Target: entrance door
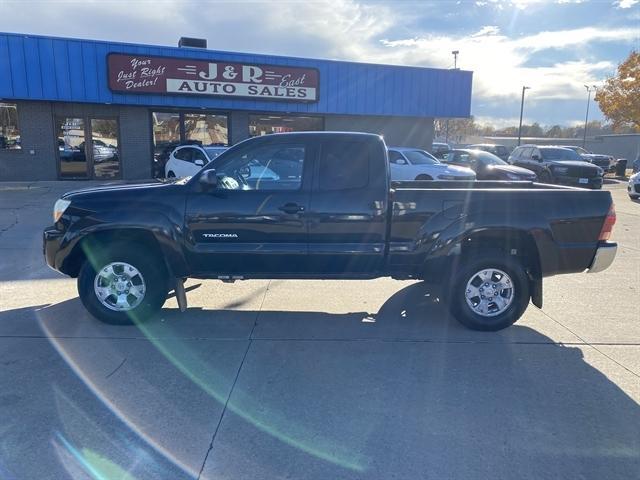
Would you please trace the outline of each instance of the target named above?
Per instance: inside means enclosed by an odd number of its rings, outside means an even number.
[[[118,144],[118,120],[113,118],[58,117],[55,121],[59,174],[61,179],[109,179],[120,178],[120,158]]]

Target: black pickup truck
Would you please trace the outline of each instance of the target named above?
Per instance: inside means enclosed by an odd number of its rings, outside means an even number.
[[[368,279],[387,276],[397,279],[422,279],[441,283],[447,305],[455,318],[472,329],[497,330],[513,324],[524,312],[530,301],[542,308],[542,277],[558,274],[603,270],[612,263],[617,245],[608,241],[615,219],[610,193],[526,182],[488,182],[424,181],[390,183],[386,144],[379,135],[355,133],[310,132],[271,135],[247,140],[229,149],[191,178],[175,181],[88,188],[65,194],[54,206],[54,225],[44,230],[44,251],[48,266],[77,279],[79,294],[85,307],[101,321],[120,324],[142,321],[157,312],[173,289],[181,309],[187,308],[183,282],[187,277],[219,279],[225,281],[258,278]]]

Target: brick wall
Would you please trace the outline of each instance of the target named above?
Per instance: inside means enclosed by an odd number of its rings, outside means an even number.
[[[50,102],[16,102],[18,105],[17,110],[22,150],[10,150],[0,149],[0,181],[47,180],[55,180],[57,176],[57,171],[54,145],[52,108]]]

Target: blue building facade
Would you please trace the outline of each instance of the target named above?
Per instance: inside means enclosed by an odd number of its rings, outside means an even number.
[[[433,118],[438,117],[469,117],[473,73],[466,71],[369,64],[215,51],[195,48],[166,47],[0,33],[0,180],[46,180],[62,178],[142,178],[162,174],[162,162],[171,148],[179,143],[190,142],[206,145],[230,145],[254,135],[301,130],[357,130],[383,134],[388,144],[430,148],[433,137]]]

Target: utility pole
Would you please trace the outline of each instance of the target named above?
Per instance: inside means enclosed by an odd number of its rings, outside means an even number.
[[[518,134],[518,141],[517,145],[520,146],[521,142],[522,125],[523,115],[524,100],[525,96],[525,91],[531,88],[527,86],[523,86],[522,89],[521,107],[520,112],[520,116]]]
[[[585,148],[586,144],[587,129],[589,110],[590,101],[590,97],[591,91],[596,91],[597,89],[598,88],[594,85],[590,86],[586,85],[584,85],[588,93],[587,105],[586,112],[584,130],[583,143],[582,147]]]

